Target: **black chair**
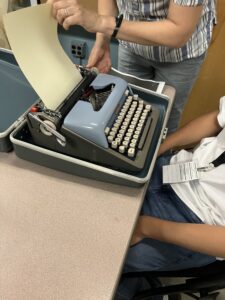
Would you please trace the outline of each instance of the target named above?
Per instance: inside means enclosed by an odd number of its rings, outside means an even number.
[[[182,294],[186,294],[194,299],[205,300],[216,300],[219,294],[218,290],[225,288],[225,261],[217,261],[213,263],[203,267],[176,271],[158,272],[138,272],[126,273],[122,275],[122,280],[126,278],[135,277],[143,277],[150,283],[151,289],[142,292],[134,296],[131,300],[150,300],[152,296],[163,295],[168,295],[169,300],[182,300]],[[180,284],[175,284],[163,286],[159,284],[158,278],[162,277],[178,278],[184,278],[184,283]]]

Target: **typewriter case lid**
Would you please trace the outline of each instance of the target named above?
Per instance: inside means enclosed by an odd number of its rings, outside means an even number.
[[[21,123],[30,107],[37,101],[39,97],[30,85],[23,74],[18,65],[11,50],[0,48],[0,101],[1,105],[0,114],[0,152],[6,152],[11,151],[13,147],[9,137],[10,133]]]

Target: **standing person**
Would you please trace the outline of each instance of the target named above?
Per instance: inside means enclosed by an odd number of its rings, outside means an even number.
[[[71,25],[78,24],[84,27],[87,31],[96,33],[96,41],[90,55],[87,67],[96,67],[102,72],[109,72],[111,65],[109,45],[111,37],[117,38],[120,42],[119,49],[119,58],[118,67],[120,71],[137,76],[144,79],[152,79],[158,81],[163,81],[176,88],[176,96],[174,104],[168,124],[169,131],[173,132],[178,126],[181,114],[191,89],[195,81],[203,61],[212,36],[213,25],[215,17],[215,0],[98,0],[98,13],[89,11],[80,5],[77,0],[49,0],[53,5],[53,13],[58,22],[68,29]]]

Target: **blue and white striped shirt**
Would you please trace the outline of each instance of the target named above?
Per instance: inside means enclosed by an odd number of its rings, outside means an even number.
[[[120,43],[133,52],[147,59],[162,62],[179,62],[188,59],[197,57],[203,54],[207,49],[211,40],[213,27],[215,19],[215,0],[171,0],[178,5],[185,6],[194,6],[203,5],[203,11],[199,22],[194,33],[192,35],[188,42],[183,47],[176,49],[163,46],[150,46],[142,45],[125,41],[120,41]],[[132,21],[155,21],[167,18],[168,11],[170,0],[117,0],[117,4],[120,14],[124,14],[124,19]]]

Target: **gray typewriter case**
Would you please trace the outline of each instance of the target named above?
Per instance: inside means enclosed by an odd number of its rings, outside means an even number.
[[[160,118],[145,167],[142,171],[134,175],[115,170],[63,154],[35,145],[29,133],[25,116],[30,107],[38,100],[38,97],[25,78],[17,64],[11,51],[0,49],[0,98],[2,106],[4,110],[0,112],[0,152],[6,152],[13,149],[18,157],[38,164],[79,176],[91,178],[97,180],[105,181],[122,185],[126,185],[136,187],[141,186],[149,180],[155,163],[158,148],[164,136],[166,125],[172,105],[173,99],[163,95],[148,90],[148,83],[125,74],[113,70],[112,74],[123,78],[129,82],[133,82],[130,85],[134,92],[138,94],[146,101],[157,106],[160,110]]]
[[[10,134],[18,125],[23,119],[30,106],[36,102],[38,98],[37,94],[33,90],[18,66],[16,61],[11,51],[10,50],[2,49],[0,47],[0,101],[1,105],[0,114],[0,152],[7,152],[13,149],[13,146],[9,138]]]

